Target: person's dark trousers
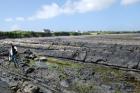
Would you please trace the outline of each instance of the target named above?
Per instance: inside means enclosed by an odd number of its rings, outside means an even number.
[[[18,66],[17,56],[16,55],[12,55],[12,60],[10,61],[14,62],[15,67],[19,67]]]

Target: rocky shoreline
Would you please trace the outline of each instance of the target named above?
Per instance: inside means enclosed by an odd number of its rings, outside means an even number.
[[[21,57],[24,63],[25,67],[23,65],[23,68],[28,76],[33,77],[37,79],[43,80],[44,84],[49,86],[57,91],[57,92],[47,89],[45,89],[38,84],[33,83],[35,82],[30,81],[20,78],[21,80],[16,81],[16,84],[21,86],[14,93],[24,93],[25,91],[28,93],[85,93],[139,93],[140,81],[140,76],[139,72],[140,65],[139,67],[140,57],[140,46],[135,44],[133,45],[125,44],[121,44],[117,42],[110,43],[110,38],[114,41],[113,37],[108,37],[98,36],[93,38],[86,36],[88,37],[76,37],[68,38],[70,37],[41,38],[19,39],[15,39],[5,40],[1,41],[1,50],[0,55],[1,59],[0,62],[2,63],[7,58],[9,45],[7,45],[11,43],[15,44],[18,48]],[[115,40],[118,41],[121,39],[125,41],[127,38],[122,37],[118,39],[115,36]],[[10,70],[17,71],[11,64]],[[26,91],[26,90],[36,89],[37,92]],[[130,69],[132,70],[123,70],[118,68]],[[104,39],[109,40],[109,43],[103,43],[108,41],[103,40]],[[135,40],[131,38],[126,42]],[[97,43],[98,39],[104,41],[102,42],[98,42]],[[37,91],[40,89],[42,91]],[[14,78],[10,78],[13,80]],[[93,41],[97,40],[96,42]],[[9,80],[9,75],[8,78]]]
[[[12,42],[16,45],[18,46],[19,50],[30,49],[35,52],[41,55],[51,56],[54,57],[68,59],[79,61],[87,63],[95,63],[104,64],[108,65],[128,68],[133,69],[138,69],[140,68],[139,64],[140,60],[140,46],[138,45],[129,45],[117,44],[117,41],[116,44],[107,44],[102,42],[97,43],[98,39],[95,44],[94,40],[93,42],[88,42],[88,39],[85,38],[85,40],[81,39],[81,42],[78,37],[77,37],[70,39],[65,38],[61,38],[57,37],[59,38],[49,38],[33,39],[32,38],[28,40],[24,39],[23,40],[17,39],[9,41],[8,42],[8,43]],[[136,42],[138,42],[137,39]],[[89,40],[91,41],[90,38]],[[113,42],[115,43],[115,41]]]

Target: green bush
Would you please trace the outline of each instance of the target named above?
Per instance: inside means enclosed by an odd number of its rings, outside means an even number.
[[[70,32],[71,35],[76,36],[81,35],[81,33],[79,32]]]
[[[50,33],[52,32],[47,33],[45,32],[41,32],[27,31],[15,31],[7,32],[9,31],[5,32],[0,31],[0,39],[7,38],[19,38],[32,37],[42,37],[55,36],[68,36],[73,35],[75,36],[79,35],[83,35],[81,33],[77,32],[63,32],[65,31],[60,32],[56,32]]]
[[[53,32],[54,36],[70,36],[70,32],[54,32],[54,34]]]

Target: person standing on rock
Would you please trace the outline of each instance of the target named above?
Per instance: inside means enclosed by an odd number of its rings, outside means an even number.
[[[15,46],[11,43],[10,46],[11,46],[9,52],[9,62],[14,62],[15,67],[17,67],[18,63],[17,58],[17,47]],[[10,63],[9,64],[10,66]]]

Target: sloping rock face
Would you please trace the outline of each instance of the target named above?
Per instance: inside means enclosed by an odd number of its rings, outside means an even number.
[[[122,67],[138,69],[140,68],[139,66],[140,58],[140,46],[136,45],[127,45],[109,44],[98,44],[82,43],[82,47],[77,45],[76,46],[56,45],[52,45],[48,48],[49,47],[43,47],[39,49],[38,49],[36,45],[32,45],[29,47],[26,46],[26,45],[22,45],[18,47],[22,49],[23,47],[24,46],[24,48],[28,49],[28,48],[37,53],[37,54],[49,56],[62,58],[69,59],[73,60],[80,61],[87,63],[96,63],[108,65]]]
[[[140,59],[140,47],[138,46],[122,45],[109,45],[102,44],[98,45],[94,47],[94,45],[91,49],[90,47],[90,51],[87,52],[87,55],[84,61],[86,62],[90,62],[101,63],[109,65],[118,66],[126,67],[131,68],[138,68],[138,66]]]
[[[54,88],[59,89],[60,93],[136,93],[134,92],[139,93],[140,80],[139,79],[140,77],[139,72],[133,72],[133,70],[132,69],[139,69],[140,51],[140,46],[135,44],[127,45],[128,44],[111,43],[93,42],[80,39],[80,40],[76,38],[77,39],[57,38],[40,38],[36,39],[21,39],[20,41],[16,39],[12,41],[8,41],[9,43],[13,42],[18,48],[18,52],[23,54],[27,60],[26,64],[30,63],[30,66],[34,67],[38,67],[32,71],[32,68],[26,67],[28,66],[24,64],[25,66],[25,71],[27,75],[35,77],[36,77],[45,81],[43,82]],[[35,90],[38,91],[38,87],[27,84],[28,86],[26,87],[22,85],[23,89],[18,90],[19,93],[23,90],[25,92],[31,92]],[[124,71],[107,66],[103,66],[108,65],[118,67],[131,68],[132,72],[128,71]],[[6,54],[10,46],[6,45],[5,46],[5,50],[1,51],[1,54],[5,53]],[[74,60],[74,62],[65,60],[63,59],[69,59]],[[105,65],[98,65],[100,64],[104,64]],[[51,57],[46,57],[48,56],[53,56]],[[44,58],[46,60],[43,62]],[[35,56],[30,56],[30,55],[34,55]],[[51,93],[49,92],[44,92],[47,93]],[[89,63],[87,64],[84,63]],[[96,63],[94,64],[91,63]]]
[[[89,37],[65,37],[59,37],[41,38],[22,39],[8,40],[7,39],[8,43],[14,42],[13,43],[18,46],[18,50],[22,52],[22,50],[29,49],[39,55],[43,55],[55,57],[69,59],[83,62],[88,63],[96,63],[114,66],[121,67],[137,69],[139,69],[140,55],[140,43],[136,40],[131,37],[135,38],[139,36],[135,35],[130,36],[129,37],[130,40],[128,40],[128,36],[123,37],[121,35],[119,36],[98,36],[93,38]],[[119,38],[119,39],[116,38],[120,37]],[[5,41],[7,44],[6,40]]]
[[[9,87],[9,85],[5,82],[0,80],[0,93],[12,93],[12,92]]]

